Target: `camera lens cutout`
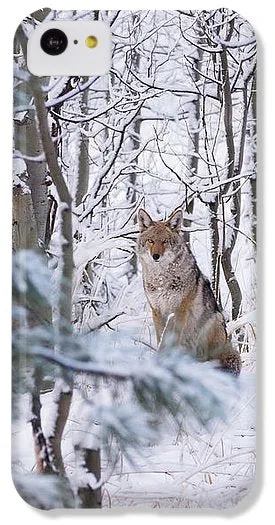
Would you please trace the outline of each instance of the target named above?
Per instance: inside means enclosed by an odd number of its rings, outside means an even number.
[[[62,54],[66,49],[68,44],[68,40],[66,35],[61,29],[53,28],[46,31],[42,36],[40,41],[40,45],[44,52],[50,55],[54,56]]]

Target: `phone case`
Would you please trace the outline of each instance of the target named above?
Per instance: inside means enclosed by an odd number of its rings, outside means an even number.
[[[212,10],[61,11],[44,8],[25,18],[16,31],[14,42],[14,153],[13,176],[13,377],[12,470],[15,486],[23,499],[38,509],[71,508],[213,508],[221,510],[237,505],[251,490],[255,472],[256,278],[256,39],[250,24],[236,12],[224,8]],[[96,77],[36,77],[27,70],[26,55],[28,37],[39,23],[60,20],[101,20],[110,25],[112,36],[112,65],[108,74]]]

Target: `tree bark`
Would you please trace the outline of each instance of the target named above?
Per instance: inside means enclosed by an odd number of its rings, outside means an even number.
[[[81,133],[80,140],[79,157],[78,168],[78,172],[77,185],[75,195],[75,205],[78,206],[82,202],[84,195],[88,192],[89,176],[89,138],[85,135]],[[88,97],[89,91],[85,90],[82,95],[82,104],[83,106],[82,113],[85,114],[87,110],[88,104]],[[82,80],[85,81],[85,78]]]
[[[102,500],[101,487],[93,489],[88,483],[86,486],[81,486],[78,490],[78,495],[81,501],[80,508],[101,508],[102,504]],[[90,450],[92,449],[85,449],[81,451],[83,458],[83,465],[88,475],[89,474],[93,474],[97,482],[100,480],[101,472],[101,468],[100,449]]]
[[[256,124],[257,120],[256,93],[256,75],[255,73],[252,84],[251,103],[251,108],[252,120],[250,130],[250,139],[253,145],[252,147],[253,155],[253,163],[255,167],[255,171],[256,171],[257,161],[256,138],[257,129]],[[252,232],[255,243],[257,242],[257,229],[256,225],[257,215],[257,190],[256,173],[251,179],[252,203],[252,209],[253,217]]]
[[[188,132],[188,151],[187,164],[189,171],[188,177],[196,176],[198,169],[198,157],[200,133],[199,132],[200,106],[200,100],[199,96],[194,95],[193,100],[189,102],[189,121],[191,121],[191,128]],[[202,55],[202,51],[199,49],[196,50],[196,56],[193,60],[194,74],[194,81],[196,85],[200,78],[200,74]],[[193,213],[194,205],[194,198],[188,203],[188,189],[186,186],[186,211],[189,215]],[[183,224],[184,228],[190,228],[192,224],[192,220],[184,218]],[[185,230],[184,234],[185,241],[189,246],[190,242],[190,231]],[[194,155],[190,155],[193,151]]]
[[[31,249],[37,247],[37,231],[32,199],[31,198],[31,193],[24,193],[21,188],[13,187],[13,208],[12,231],[12,248],[14,252],[20,249]]]
[[[221,61],[222,86],[224,111],[223,111],[225,135],[226,140],[228,169],[227,170],[227,179],[233,177],[235,173],[235,148],[233,134],[232,111],[232,100],[226,48],[220,53]],[[223,270],[227,285],[229,289],[232,301],[232,320],[236,319],[240,313],[242,298],[242,293],[234,271],[232,265],[232,254],[237,238],[237,230],[235,229],[232,235],[230,244],[227,246],[225,233],[223,237],[223,245],[221,261]],[[232,215],[234,218],[234,224],[238,229],[240,220],[241,192],[237,190],[240,185],[239,180],[233,184],[233,198]],[[229,190],[230,184],[225,184],[224,189],[225,194]],[[240,166],[237,167],[239,173]]]

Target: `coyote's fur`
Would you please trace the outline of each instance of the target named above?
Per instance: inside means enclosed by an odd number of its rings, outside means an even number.
[[[142,267],[144,290],[152,312],[158,343],[162,347],[167,337],[176,346],[184,347],[200,360],[208,360],[215,359],[219,360],[221,367],[238,375],[241,367],[240,353],[234,350],[227,336],[224,318],[218,306],[208,280],[201,272],[194,257],[180,232],[183,218],[181,209],[175,210],[167,221],[153,221],[146,211],[140,209],[138,215],[140,234],[138,240],[138,251]]]

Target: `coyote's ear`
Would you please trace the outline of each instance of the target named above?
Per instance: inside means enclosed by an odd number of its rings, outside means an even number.
[[[151,218],[148,213],[144,210],[143,209],[139,209],[138,215],[139,227],[141,232],[142,232],[148,228],[152,223],[153,222]]]
[[[175,210],[169,219],[168,218],[167,225],[173,230],[175,230],[180,231],[183,220],[183,216],[181,208],[177,210]]]

